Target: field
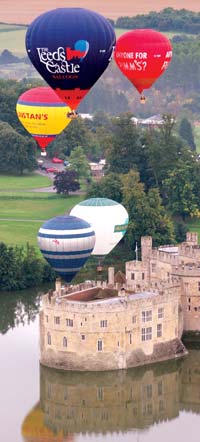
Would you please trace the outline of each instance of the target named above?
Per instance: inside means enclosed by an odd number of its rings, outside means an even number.
[[[6,0],[1,0],[0,22],[9,23],[28,24],[41,13],[55,8],[66,7],[81,7],[90,9],[100,13],[108,18],[116,19],[121,16],[134,16],[138,14],[148,13],[151,11],[158,11],[168,7],[172,7],[176,9],[180,9],[184,8],[199,12],[199,0],[190,0],[190,3],[186,0],[153,0],[149,1],[143,0],[136,2],[129,0],[72,0],[64,1],[66,0],[28,0],[19,0],[15,2]]]
[[[1,24],[0,22],[0,53],[5,49],[7,49],[19,57],[24,57],[26,54],[25,42],[25,38],[27,27],[25,26],[16,26],[5,24]],[[128,30],[120,28],[115,28],[116,36],[117,38]],[[168,32],[170,33],[164,33],[169,37],[167,38],[172,38],[177,33],[173,32]]]
[[[48,178],[35,175],[28,177],[12,177],[0,176],[0,186],[1,190],[0,195],[0,241],[10,244],[15,245],[15,244],[22,245],[28,242],[37,247],[37,234],[40,227],[44,221],[58,215],[63,215],[71,209],[76,204],[84,198],[77,195],[65,198],[54,193],[42,192],[34,192],[27,190],[38,187],[49,186],[53,182]]]

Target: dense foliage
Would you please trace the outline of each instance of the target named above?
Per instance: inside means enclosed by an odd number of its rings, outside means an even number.
[[[138,15],[133,17],[119,17],[115,23],[116,27],[128,29],[143,28],[149,28],[167,32],[168,31],[183,32],[187,33],[196,34],[200,33],[200,13],[196,13],[185,9],[178,10],[168,7],[159,12],[153,11],[147,14]]]
[[[38,257],[34,248],[28,244],[24,247],[13,246],[7,245],[2,242],[0,244],[0,291],[19,290],[32,287],[37,287],[43,283],[51,280],[55,279],[55,274],[48,264]]]

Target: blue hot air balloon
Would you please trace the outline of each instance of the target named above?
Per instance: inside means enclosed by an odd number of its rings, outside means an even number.
[[[111,59],[116,40],[114,29],[108,20],[96,12],[81,8],[59,8],[54,10],[48,11],[39,16],[32,22],[28,28],[26,36],[26,47],[29,58],[34,66],[40,74],[66,104],[72,109],[76,109],[79,103],[102,74],[107,67]]]
[[[95,243],[95,234],[91,225],[87,222],[75,216],[57,216],[45,222],[38,231],[38,241],[39,247],[44,257],[56,272],[59,275],[66,281],[69,282],[73,279],[77,272],[80,270],[91,254]]]

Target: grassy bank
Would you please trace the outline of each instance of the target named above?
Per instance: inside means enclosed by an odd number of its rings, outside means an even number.
[[[72,207],[83,199],[83,196],[75,195],[65,198],[54,193],[44,192],[34,192],[30,190],[39,187],[47,187],[53,183],[48,177],[45,177],[35,174],[23,177],[18,177],[0,176],[0,241],[14,245],[22,245],[28,242],[37,247],[37,234],[40,227],[45,220],[69,212]]]

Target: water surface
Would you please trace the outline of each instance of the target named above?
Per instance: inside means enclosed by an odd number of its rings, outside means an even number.
[[[182,360],[174,361],[123,371],[100,373],[80,373],[59,371],[40,366],[39,361],[39,338],[38,321],[39,299],[33,291],[25,294],[16,294],[0,297],[0,347],[1,351],[0,368],[0,442],[98,442],[102,440],[109,442],[167,442],[171,441],[192,442],[199,442],[200,412],[200,349],[189,348],[189,355]]]

